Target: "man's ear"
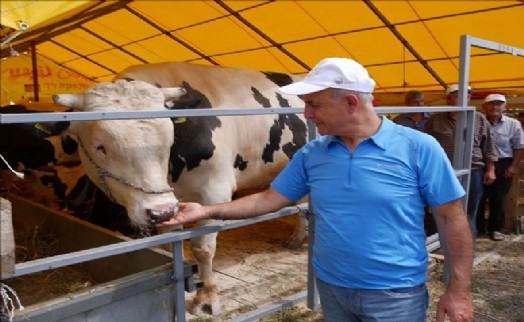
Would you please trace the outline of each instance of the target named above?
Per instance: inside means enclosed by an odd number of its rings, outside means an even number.
[[[359,99],[357,95],[351,93],[347,93],[349,94],[346,94],[346,104],[347,102],[349,109],[350,107],[350,111],[353,111],[358,107],[359,103]]]

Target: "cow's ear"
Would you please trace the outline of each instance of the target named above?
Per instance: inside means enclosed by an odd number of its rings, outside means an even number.
[[[170,99],[175,99],[180,97],[187,93],[187,91],[182,87],[173,87],[171,88],[160,88],[164,96],[165,101],[169,100]]]
[[[183,100],[183,101],[171,99],[167,101],[165,105],[167,109],[175,110],[186,109],[190,109],[197,108],[203,100],[199,98],[195,99],[189,100]]]

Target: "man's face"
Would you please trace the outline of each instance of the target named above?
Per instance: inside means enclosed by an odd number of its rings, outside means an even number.
[[[345,96],[339,97],[334,97],[331,90],[327,89],[322,91],[304,95],[302,98],[305,103],[304,115],[306,119],[313,121],[317,127],[318,131],[321,135],[331,134],[332,135],[338,135],[338,131],[344,126],[347,125],[349,114],[348,103]]]
[[[483,103],[483,108],[487,117],[491,119],[499,119],[502,115],[506,108],[506,103],[501,101],[490,101],[492,102]]]
[[[459,92],[457,91],[456,91],[449,94],[448,94],[447,98],[447,102],[449,106],[458,106],[458,96]],[[468,90],[467,100],[467,104],[469,104],[471,98],[471,94]]]
[[[411,98],[406,100],[406,105],[409,106],[424,106],[424,98],[422,97],[415,98],[417,97],[413,98]]]

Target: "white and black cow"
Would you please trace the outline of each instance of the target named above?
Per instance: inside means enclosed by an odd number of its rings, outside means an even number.
[[[71,122],[47,122],[38,123],[0,124],[0,152],[11,166],[24,174],[24,178],[18,178],[10,172],[4,162],[0,162],[0,193],[6,197],[8,192],[16,194],[56,210],[62,211],[99,226],[130,236],[136,236],[139,232],[135,226],[131,225],[124,207],[111,201],[97,186],[92,183],[85,173],[78,154],[78,144],[66,133]],[[9,105],[0,108],[0,114],[53,112],[29,110],[25,105]]]
[[[77,143],[67,135],[62,136],[58,135],[70,126],[69,122],[62,121],[60,122],[32,123],[8,124],[0,124],[0,152],[13,168],[34,168],[55,163],[74,161],[79,161],[77,153]],[[22,105],[9,105],[0,108],[0,113],[5,114],[24,113],[39,113],[44,111],[38,111],[30,110],[26,107]],[[0,169],[7,169],[4,163],[0,162]]]
[[[229,201],[235,192],[267,186],[300,147],[306,143],[307,128],[304,119],[294,114],[272,115],[212,117],[192,117],[184,120],[154,119],[81,122],[73,124],[71,131],[77,134],[81,149],[82,161],[90,178],[115,200],[125,206],[132,221],[139,225],[157,222],[171,217],[177,210],[178,200],[195,201],[205,204],[211,204]],[[88,90],[82,95],[56,95],[55,102],[61,105],[79,108],[85,111],[146,110],[163,110],[165,98],[160,89],[182,87],[186,93],[173,103],[175,108],[184,108],[186,101],[198,101],[196,108],[297,107],[303,106],[303,102],[295,96],[284,96],[276,89],[293,81],[292,76],[245,69],[204,66],[184,63],[163,63],[130,67],[119,75],[114,83],[102,83]],[[200,276],[205,285],[195,296],[192,308],[193,313],[205,312],[215,314],[219,312],[216,282],[211,268],[216,248],[216,233],[192,240],[193,253],[199,264]]]
[[[95,185],[86,175],[82,165],[59,165],[44,167],[37,169],[28,169],[24,170],[25,177],[23,180],[27,186],[27,191],[17,191],[15,187],[11,192],[25,197],[39,203],[74,216],[78,218],[104,228],[132,237],[140,236],[140,230],[136,226],[131,224],[124,207],[114,202]]]
[[[16,170],[22,171],[26,169],[35,169],[44,166],[52,165],[56,164],[79,163],[80,161],[77,151],[77,143],[71,137],[66,134],[61,135],[69,126],[70,122],[49,122],[45,123],[0,124],[0,153],[10,166]],[[3,160],[0,160],[0,180],[2,184],[2,189],[8,189],[16,178],[8,171],[9,167],[5,164]],[[44,111],[36,111],[27,109],[27,107],[22,105],[9,105],[0,108],[0,113],[5,114],[13,114],[38,113]]]

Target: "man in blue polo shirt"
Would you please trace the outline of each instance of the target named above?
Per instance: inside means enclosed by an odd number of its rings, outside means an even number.
[[[426,286],[427,256],[423,226],[424,206],[429,204],[436,219],[449,266],[449,282],[447,290],[440,299],[437,312],[437,321],[443,321],[446,315],[453,321],[472,321],[471,275],[473,252],[472,241],[461,200],[464,194],[445,153],[436,140],[427,134],[398,125],[375,113],[372,103],[375,83],[363,66],[352,60],[344,58],[327,58],[318,63],[302,81],[281,88],[282,93],[300,95],[305,103],[304,116],[315,123],[321,136],[299,150],[287,166],[266,191],[223,204],[204,206],[194,203],[181,203],[177,215],[167,224],[179,224],[205,219],[241,219],[269,213],[291,204],[309,194],[316,217],[316,224],[313,262],[324,318],[327,322],[366,321],[425,321],[428,298]]]

